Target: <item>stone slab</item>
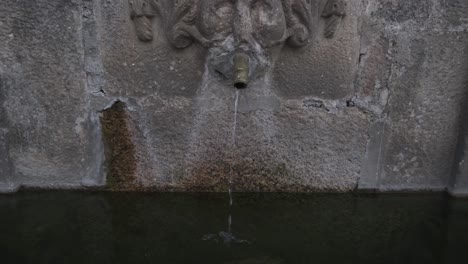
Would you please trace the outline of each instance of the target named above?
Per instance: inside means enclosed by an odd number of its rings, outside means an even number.
[[[8,124],[5,139],[8,145],[8,156],[12,165],[12,181],[19,185],[46,188],[80,188],[82,180],[87,177],[87,167],[94,162],[88,159],[90,150],[95,144],[89,136],[88,126],[90,116],[86,91],[86,76],[83,65],[82,8],[82,1],[50,1],[46,0],[32,1],[18,1],[8,0],[0,2],[0,71],[2,82],[4,118]]]

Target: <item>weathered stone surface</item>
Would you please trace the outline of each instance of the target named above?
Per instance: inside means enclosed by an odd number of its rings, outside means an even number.
[[[319,19],[320,15],[316,15],[313,26],[315,33],[308,46],[300,50],[288,48],[285,48],[281,53],[275,68],[274,78],[276,82],[276,89],[281,96],[285,98],[300,98],[306,96],[314,96],[318,98],[335,100],[339,99],[352,98],[354,94],[353,80],[358,66],[360,42],[358,19],[359,20],[361,9],[360,1],[352,1],[346,8],[347,15],[341,19],[342,21],[337,25],[337,29],[332,38],[326,36],[327,19]],[[313,1],[314,9],[317,12],[321,13],[327,1]],[[331,3],[336,1],[328,1]]]
[[[17,190],[17,184],[14,183],[11,160],[9,156],[8,146],[8,142],[6,139],[6,135],[8,132],[8,128],[9,128],[5,112],[5,110],[2,106],[5,99],[3,92],[5,91],[4,86],[4,81],[0,78],[0,166],[1,170],[0,175],[0,193],[5,192],[11,192]],[[2,76],[1,72],[0,76]]]
[[[466,163],[466,156],[468,153],[468,144],[467,146],[468,138],[468,104],[465,100],[463,114],[461,119],[462,121],[460,126],[459,135],[459,141],[456,154],[454,168],[452,177],[449,183],[449,189],[452,194],[458,196],[468,196],[468,167]]]
[[[383,190],[442,190],[448,187],[458,135],[458,129],[461,105],[465,99],[467,63],[467,26],[463,23],[457,27],[452,26],[452,21],[462,21],[468,13],[467,5],[459,1],[448,2],[430,1],[406,2],[402,1],[368,1],[366,18],[362,26],[363,38],[361,49],[361,72],[356,82],[360,91],[358,98],[360,104],[373,111],[379,123],[372,134],[367,153],[368,167],[363,169],[362,179],[367,179],[362,187]],[[373,178],[368,173],[375,174]]]
[[[173,48],[164,18],[160,12],[147,17],[152,20],[152,38],[142,30],[143,37],[139,34],[138,23],[132,24],[137,16],[129,16],[132,7],[118,2],[102,2],[98,8],[102,13],[98,14],[105,84],[103,90],[108,101],[106,107],[116,100],[122,100],[126,105],[138,162],[135,173],[134,188],[153,187],[166,190],[181,190],[226,191],[231,170],[233,174],[234,189],[241,191],[267,191],[348,190],[356,188],[361,158],[365,150],[368,117],[356,108],[347,108],[346,103],[352,96],[352,78],[359,52],[356,46],[358,42],[356,8],[349,14],[349,28],[339,29],[329,43],[321,44],[317,39],[299,51],[294,44],[288,51],[295,56],[290,63],[304,66],[293,75],[274,80],[274,60],[282,61],[280,54],[289,52],[280,46],[270,48],[269,41],[274,37],[268,32],[263,35],[238,29],[230,24],[223,28],[213,27],[221,32],[233,32],[233,43],[213,44],[195,37],[198,42],[179,50]],[[230,66],[223,66],[225,53],[219,53],[218,49],[225,50],[228,55],[239,39],[244,37],[247,42],[254,41],[268,54],[264,58],[267,68],[262,69],[262,58],[258,59],[259,76],[249,84],[249,88],[240,92],[238,123],[235,146],[232,141],[235,91],[229,81],[218,79],[212,71],[219,71],[228,79]],[[299,76],[309,75],[314,58],[307,64],[301,61],[304,52],[322,54],[324,49],[329,51],[330,61],[336,61],[337,56],[346,64],[337,66],[338,75],[346,76],[337,80],[347,85],[337,92],[332,91],[322,98],[335,100],[322,100],[320,92],[308,91],[309,80],[302,81]],[[325,25],[314,23],[320,21],[320,13],[327,1],[312,2],[314,14],[311,18],[311,32],[323,30]],[[200,32],[204,33],[213,21],[201,21],[211,12],[205,1],[200,7]],[[216,21],[224,21],[230,16],[239,15],[229,1],[219,1],[223,6],[223,16]],[[336,75],[327,70],[339,64],[323,62],[324,68],[317,67],[320,73],[327,74],[328,80],[335,80]],[[253,44],[242,49],[255,53],[257,47]],[[287,82],[291,82],[290,94],[283,84]],[[281,1],[274,1],[275,8],[282,8]],[[292,89],[307,90],[296,94]],[[254,35],[255,40],[249,39],[250,34]],[[320,102],[318,108],[312,101]],[[311,76],[318,76],[315,71]]]
[[[431,0],[418,1],[384,0],[375,1],[317,0],[231,1],[189,0],[177,1],[135,0],[101,1],[91,0],[23,2],[8,0],[0,3],[0,161],[0,189],[14,190],[17,186],[74,188],[102,186],[105,182],[112,190],[141,189],[195,191],[226,191],[231,180],[234,191],[347,191],[355,189],[388,190],[462,190],[468,185],[462,172],[455,178],[451,177],[458,141],[461,106],[466,99],[466,89],[468,26],[468,5],[462,0],[451,1]],[[248,72],[247,88],[238,91],[237,122],[234,126],[237,75]],[[235,61],[238,56],[249,59],[240,67]]]
[[[3,141],[0,145],[1,157],[7,157],[9,166],[1,166],[3,171],[11,184],[35,187],[51,187],[74,188],[80,187],[83,180],[88,177],[88,169],[94,162],[89,159],[94,143],[90,136],[92,129],[88,127],[90,114],[87,110],[86,77],[83,66],[83,41],[81,27],[81,1],[21,1],[7,0],[0,3],[0,64],[2,123],[2,137]],[[91,178],[101,176],[92,174]]]

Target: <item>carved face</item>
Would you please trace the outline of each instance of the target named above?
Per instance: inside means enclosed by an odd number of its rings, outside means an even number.
[[[237,45],[254,43],[254,41],[258,43],[263,47],[267,47],[272,46],[281,42],[285,39],[286,33],[286,23],[281,0],[204,0],[201,4],[199,15],[198,26],[200,33],[208,39],[215,42],[220,41],[232,34]]]
[[[254,36],[257,41],[265,47],[272,46],[284,41],[287,36],[287,28],[284,11],[280,0],[250,0],[251,14],[251,20],[253,25],[254,31]]]
[[[232,24],[234,20],[235,11],[236,7],[233,1],[227,0],[213,0],[209,1],[202,1],[200,6],[199,17],[197,25],[199,29],[201,34],[205,36],[209,39],[220,39],[225,38],[232,33]]]

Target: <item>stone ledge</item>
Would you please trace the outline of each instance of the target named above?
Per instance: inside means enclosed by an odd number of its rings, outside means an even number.
[[[462,189],[454,190],[450,191],[450,195],[451,195],[458,198],[468,198],[468,188],[464,189]]]
[[[13,183],[0,183],[0,194],[4,194],[15,193],[19,190],[20,186],[19,184]]]

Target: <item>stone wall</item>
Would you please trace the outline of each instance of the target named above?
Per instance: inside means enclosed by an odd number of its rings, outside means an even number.
[[[368,14],[361,27],[364,36],[361,40],[362,65],[356,83],[361,90],[360,102],[375,108],[379,112],[370,129],[370,142],[362,173],[363,186],[372,188],[377,186],[380,190],[425,189],[435,190],[446,188],[449,183],[459,130],[461,107],[465,99],[468,67],[466,60],[468,44],[467,26],[468,2],[463,1],[370,1],[366,8]]]
[[[179,1],[137,0],[100,1],[94,0],[40,0],[36,1],[4,0],[0,4],[0,192],[13,191],[22,186],[38,188],[102,188],[114,190],[215,191],[226,191],[231,180],[234,191],[348,191],[356,189],[390,191],[413,190],[450,190],[458,195],[468,192],[468,175],[464,173],[462,115],[468,77],[468,3],[463,0],[427,0],[413,1],[391,0],[277,0],[271,1],[183,0]],[[237,90],[236,58],[240,54],[247,56],[248,80],[247,89]]]

